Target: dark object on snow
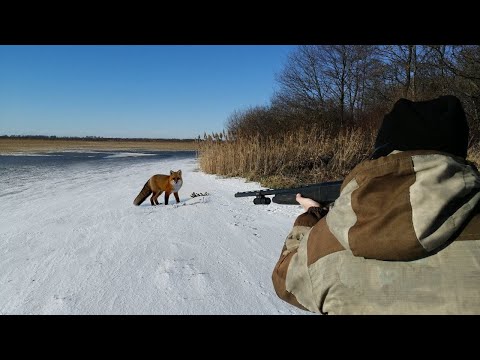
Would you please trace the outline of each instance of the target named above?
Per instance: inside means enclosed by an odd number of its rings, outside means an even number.
[[[198,193],[192,192],[192,194],[190,195],[192,198],[202,196],[208,196],[209,194],[208,192],[202,193]]]

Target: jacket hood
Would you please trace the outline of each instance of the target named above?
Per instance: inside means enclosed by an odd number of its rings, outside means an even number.
[[[375,142],[375,148],[372,159],[387,155],[394,150],[408,151],[413,150],[434,150],[448,153],[458,157],[466,158],[467,153],[469,130],[464,110],[459,99],[451,95],[447,95],[432,100],[415,102],[405,99],[401,99],[396,102],[391,112],[385,115]]]

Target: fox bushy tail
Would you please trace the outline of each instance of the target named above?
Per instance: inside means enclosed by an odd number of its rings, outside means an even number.
[[[142,189],[133,202],[133,204],[137,206],[144,202],[147,197],[152,193],[152,191],[149,185],[149,181],[148,180]]]

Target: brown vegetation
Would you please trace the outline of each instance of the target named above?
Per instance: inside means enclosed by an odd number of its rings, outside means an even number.
[[[300,128],[298,131],[265,138],[258,136],[247,136],[232,140],[218,141],[213,139],[200,142],[199,149],[199,164],[203,171],[226,176],[235,176],[244,177],[252,181],[257,181],[267,187],[285,187],[326,181],[341,180],[359,162],[367,158],[373,148],[374,134],[359,129],[353,130],[346,130],[337,136],[333,136],[317,131]]]
[[[125,139],[112,141],[108,140],[101,141],[97,140],[81,140],[77,139],[73,140],[55,139],[36,139],[14,138],[6,138],[4,137],[0,139],[0,154],[23,152],[40,152],[51,151],[74,150],[82,150],[86,149],[91,150],[136,150],[140,151],[151,150],[161,150],[165,151],[172,150],[197,150],[197,145],[195,141],[174,141],[170,140],[142,141]]]
[[[242,137],[235,140],[217,141],[213,137],[199,143],[199,163],[203,172],[230,177],[243,177],[250,181],[258,181],[263,186],[273,188],[293,187],[303,185],[327,181],[341,180],[360,162],[368,158],[372,151],[376,133],[358,129],[348,130],[334,136],[307,130],[301,128],[297,131],[263,139],[259,136]],[[469,147],[467,159],[480,167],[480,145]]]

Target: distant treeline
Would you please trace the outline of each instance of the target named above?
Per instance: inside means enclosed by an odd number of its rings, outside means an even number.
[[[154,139],[150,138],[107,138],[95,136],[75,137],[67,137],[40,135],[0,135],[0,139],[4,138],[15,139],[33,139],[56,140],[64,140],[103,141],[125,141],[158,142],[156,141],[165,142],[191,142],[196,140],[194,139],[179,139],[171,138],[167,139],[163,138]]]

